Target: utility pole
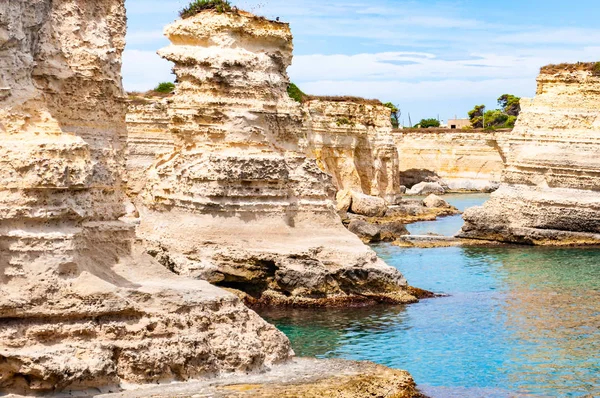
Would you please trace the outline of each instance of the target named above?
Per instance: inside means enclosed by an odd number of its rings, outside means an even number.
[[[408,113],[409,123],[410,126],[408,127],[412,128],[413,126],[411,119],[410,113]]]
[[[483,129],[485,129],[485,106],[484,106],[482,111],[483,117]]]

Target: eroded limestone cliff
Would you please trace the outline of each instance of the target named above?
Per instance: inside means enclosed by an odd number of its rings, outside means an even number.
[[[503,152],[502,146],[506,133],[480,132],[442,131],[438,130],[430,131],[426,129],[421,131],[407,130],[401,130],[394,132],[394,137],[398,151],[401,155],[399,163],[401,184],[410,187],[423,181],[432,182],[439,182],[451,191],[485,191],[490,192],[498,188],[504,167]]]
[[[305,123],[309,144],[309,154],[316,158],[321,169],[333,176],[333,183],[338,191],[349,190],[383,198],[390,204],[395,204],[401,199],[398,151],[393,140],[390,110],[377,101],[353,100],[334,100],[326,99],[312,99],[304,103]]]
[[[302,108],[287,95],[288,78],[286,72],[292,58],[292,38],[288,24],[271,21],[242,12],[218,14],[208,11],[191,18],[178,21],[167,27],[165,32],[173,44],[159,53],[173,63],[179,84],[169,106],[169,132],[175,143],[175,150],[158,158],[145,175],[146,185],[134,200],[140,213],[141,223],[137,233],[149,244],[149,251],[166,266],[178,273],[210,281],[221,286],[244,291],[249,302],[259,304],[322,305],[380,301],[405,302],[415,300],[406,291],[407,284],[401,274],[378,259],[374,252],[343,227],[333,205],[335,190],[328,175],[319,169],[315,160],[306,156],[307,149]]]
[[[169,105],[168,99],[157,96],[148,98],[144,97],[132,97],[127,104],[127,141],[126,164],[127,187],[130,195],[138,195],[146,183],[146,172],[159,157],[174,150],[175,140],[169,129],[170,118],[168,109]]]
[[[288,339],[245,307],[237,297],[205,283],[175,276],[135,246],[134,226],[118,220],[125,212],[122,184],[125,123],[125,108],[120,72],[126,25],[123,0],[72,1],[68,0],[10,0],[0,3],[0,277],[0,392],[13,391],[26,393],[106,386],[127,382],[140,383],[186,379],[228,371],[252,371],[290,358],[291,352]]]
[[[593,70],[594,64],[547,66],[539,76],[537,94],[534,100],[526,99],[521,100],[522,112],[508,143],[507,168],[504,174],[501,187],[483,207],[470,210],[464,216],[466,223],[461,236],[531,244],[583,244],[600,242],[600,100],[600,78]]]

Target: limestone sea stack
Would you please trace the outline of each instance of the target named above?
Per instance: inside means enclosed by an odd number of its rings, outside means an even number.
[[[267,365],[287,360],[292,355],[288,339],[241,304],[240,299],[205,282],[178,277],[147,256],[135,244],[134,226],[118,220],[125,214],[122,178],[124,169],[125,101],[122,90],[120,72],[126,25],[123,0],[72,1],[68,0],[9,0],[0,4],[0,391],[25,393],[112,386],[123,382],[140,383],[181,380],[222,372],[260,370]]]
[[[303,105],[305,113],[305,121],[309,142],[309,154],[316,158],[320,168],[333,176],[333,183],[338,191],[352,191],[383,198],[390,204],[397,204],[401,199],[399,167],[399,155],[392,134],[391,110],[378,101],[344,97],[310,97]]]
[[[528,244],[546,245],[595,244],[600,242],[600,76],[598,64],[553,65],[543,68],[538,79],[538,86],[536,98],[521,100],[522,111],[515,128],[508,140],[507,165],[500,188],[484,206],[467,211],[464,217],[466,222],[462,232],[463,237],[495,240]]]
[[[163,57],[173,62],[178,84],[175,95],[169,99],[170,133],[175,143],[174,150],[159,157],[145,175],[146,185],[135,199],[141,218],[138,234],[148,243],[150,252],[168,268],[180,274],[207,280],[217,285],[245,292],[247,301],[254,304],[305,305],[329,305],[356,302],[409,302],[415,299],[407,293],[407,283],[400,273],[377,258],[376,254],[343,227],[333,205],[335,191],[330,176],[319,169],[315,160],[306,157],[307,147],[301,107],[286,94],[289,81],[286,71],[292,60],[292,36],[288,24],[267,20],[241,11],[221,13],[207,11],[176,22],[165,28],[172,45],[159,52]]]

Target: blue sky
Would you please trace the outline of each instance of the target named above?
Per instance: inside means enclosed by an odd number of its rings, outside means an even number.
[[[309,94],[353,95],[393,102],[400,107],[407,125],[409,112],[414,124],[422,118],[439,116],[443,121],[455,116],[462,117],[476,104],[484,103],[490,108],[496,108],[496,98],[505,93],[531,97],[535,92],[535,79],[541,66],[551,63],[586,61],[600,61],[600,28],[597,19],[600,14],[600,2],[589,0],[506,0],[502,1],[476,0],[451,1],[351,0],[232,0],[233,4],[257,14],[290,22],[295,44],[294,63],[289,70],[290,78]],[[148,90],[161,81],[173,80],[170,64],[157,56],[156,51],[169,43],[162,35],[163,27],[177,18],[177,11],[190,0],[126,0],[129,21],[128,44],[124,59],[124,85],[127,90]]]

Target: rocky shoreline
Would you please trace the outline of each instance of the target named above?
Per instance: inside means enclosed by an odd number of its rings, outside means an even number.
[[[342,226],[335,209],[332,181],[305,152],[307,142],[297,133],[303,129],[301,106],[288,98],[286,68],[291,63],[292,45],[289,25],[238,11],[223,13],[209,11],[171,24],[166,30],[173,44],[161,53],[174,62],[179,81],[178,92],[159,109],[160,120],[146,118],[130,136],[142,145],[126,147],[126,107],[120,72],[126,25],[124,1],[116,0],[76,3],[67,0],[30,2],[15,0],[0,18],[12,45],[0,47],[1,77],[9,92],[2,100],[0,218],[0,390],[4,393],[38,394],[61,391],[71,392],[177,381],[182,382],[218,375],[261,374],[280,365],[295,367],[289,339],[242,304],[237,296],[213,285],[218,285],[272,305],[339,303],[343,305],[416,302],[404,277]],[[295,389],[315,396],[334,389],[349,397],[396,386],[398,396],[419,396],[409,375],[373,365],[312,361],[307,374],[315,383],[267,388],[285,394]],[[350,376],[343,378],[324,370],[346,368]],[[165,126],[171,132],[167,137],[159,134]]]
[[[594,70],[595,64],[579,64],[543,67],[538,80],[537,96],[533,99],[521,100],[522,111],[514,130],[507,138],[507,163],[500,188],[483,208],[472,209],[465,214],[466,223],[460,236],[465,238],[484,239],[532,245],[597,245],[600,241],[600,170],[598,160],[600,153],[600,117],[598,111],[600,100],[600,78]]]
[[[0,120],[0,392],[32,395],[58,392],[109,397],[246,396],[360,397],[365,396],[422,397],[409,373],[369,363],[295,358],[288,338],[246,306],[319,307],[412,303],[435,295],[410,285],[401,273],[381,260],[366,243],[386,242],[413,247],[517,243],[563,245],[600,243],[598,148],[598,76],[588,68],[545,69],[539,79],[538,97],[526,103],[516,128],[501,145],[478,136],[463,137],[471,146],[487,148],[458,167],[444,165],[451,151],[446,148],[438,179],[418,174],[406,193],[402,184],[400,144],[391,129],[390,109],[376,101],[312,97],[302,104],[289,97],[287,68],[292,62],[293,42],[289,25],[240,11],[205,11],[174,22],[164,30],[171,44],[159,53],[173,64],[178,83],[174,94],[159,98],[127,98],[121,85],[121,59],[125,44],[126,24],[124,1],[12,0],[1,14],[0,79],[3,83]],[[462,234],[456,238],[407,236],[406,224],[460,213],[437,195],[456,189],[493,190],[500,162],[507,164],[500,188],[483,208],[467,211]],[[426,199],[402,198],[405,193]],[[435,138],[449,145],[447,136]]]

